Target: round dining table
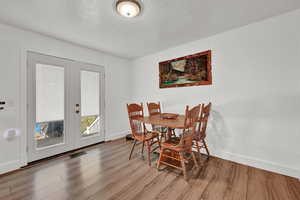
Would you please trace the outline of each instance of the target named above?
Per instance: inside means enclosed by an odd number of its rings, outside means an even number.
[[[140,118],[140,121],[146,124],[150,124],[152,125],[164,127],[168,128],[168,137],[171,138],[172,130],[173,129],[184,129],[185,121],[185,115],[178,115],[176,118],[172,119],[165,118],[164,119],[163,114],[156,114],[158,115],[148,116]]]

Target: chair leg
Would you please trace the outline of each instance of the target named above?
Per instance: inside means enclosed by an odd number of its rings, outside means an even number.
[[[199,167],[195,154],[196,153],[192,151],[191,153],[193,158],[194,163],[197,169],[198,168],[199,170]]]
[[[172,137],[172,129],[170,128],[168,128],[167,132],[167,136],[166,140],[170,140]]]
[[[189,180],[187,178],[187,173],[185,164],[184,159],[183,153],[181,152],[178,154],[180,155],[180,159],[182,167],[184,178],[185,180]]]
[[[148,164],[150,168],[151,166],[151,157],[150,159],[151,153],[151,148],[150,143],[148,140],[147,142],[148,156]]]
[[[143,140],[142,147],[142,157],[144,152],[144,147],[145,143]]]
[[[197,140],[195,140],[196,144],[197,151],[199,155],[199,159],[201,159],[201,155],[200,148],[199,144]]]
[[[208,157],[208,160],[210,158],[210,154],[206,143],[204,139],[203,138],[203,143],[207,153]]]
[[[161,162],[160,164],[163,154],[164,150],[163,147],[160,151],[160,155],[158,160],[157,163],[157,169],[161,168],[160,167]]]
[[[163,136],[162,134],[159,138],[159,147],[160,145],[160,144],[162,141]]]
[[[161,138],[161,143],[163,140],[163,138],[165,142],[167,139],[166,133],[162,133]]]
[[[176,136],[175,129],[172,129],[172,134],[175,138]]]
[[[161,143],[162,137],[158,136],[157,138],[158,146],[159,144],[159,149],[161,149]]]
[[[135,138],[134,143],[131,150],[129,157],[129,161],[130,160],[135,146],[137,141]]]

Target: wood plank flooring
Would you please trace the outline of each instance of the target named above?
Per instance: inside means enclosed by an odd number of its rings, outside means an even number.
[[[129,161],[128,157],[131,145],[131,142],[127,142],[123,139],[98,145],[84,149],[88,153],[77,157],[65,156],[45,161],[7,175],[0,176],[0,200],[25,200],[29,199],[52,200],[82,200],[86,199],[93,200],[144,200],[153,199],[157,200],[161,199],[168,200],[242,200],[300,200],[300,181],[294,178],[289,177],[254,168],[213,157],[198,171],[191,171],[190,175],[190,179],[187,183],[181,175],[168,168],[164,170],[158,171],[155,167],[155,155],[154,155],[152,168],[148,167],[146,160],[142,160],[140,154],[136,153],[141,147],[137,146],[133,159]]]

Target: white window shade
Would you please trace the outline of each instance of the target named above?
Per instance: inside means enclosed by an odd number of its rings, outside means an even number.
[[[88,116],[99,115],[99,107],[100,83],[100,75],[98,72],[82,71],[81,72],[81,116]]]
[[[37,64],[36,67],[36,122],[57,121],[64,119],[64,68],[62,67],[47,65],[41,64]]]

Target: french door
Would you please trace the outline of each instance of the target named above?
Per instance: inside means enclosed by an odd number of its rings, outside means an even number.
[[[28,157],[28,162],[48,157],[61,153],[85,146],[103,141],[104,137],[104,67],[93,65],[31,52],[28,52],[28,92],[27,92],[28,106],[27,110],[28,116],[28,129],[27,133]]]

